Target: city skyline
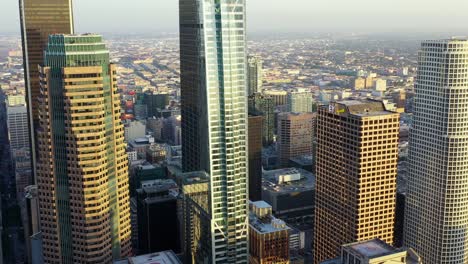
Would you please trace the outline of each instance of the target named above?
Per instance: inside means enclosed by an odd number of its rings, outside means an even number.
[[[278,1],[260,0],[113,0],[9,0],[1,7],[5,14],[0,19],[0,245],[0,263],[55,264],[88,263],[121,264],[159,262],[175,264],[260,264],[264,263],[361,264],[392,262],[404,264],[455,264],[468,262],[468,207],[466,203],[468,171],[468,37],[462,37],[463,25],[468,25],[468,1],[396,0],[371,1],[305,0]]]
[[[293,0],[284,5],[278,1],[268,2],[268,8],[264,8],[268,0],[256,0],[247,2],[247,17],[249,33],[266,32],[290,33],[357,32],[373,33],[380,32],[393,32],[397,31],[402,33],[417,32],[450,32],[454,34],[464,31],[463,25],[468,24],[468,17],[462,12],[468,8],[468,2],[461,0],[451,0],[440,3],[433,1],[415,0],[410,2],[402,0],[392,1],[384,1],[376,8],[371,0],[343,1],[330,1],[322,0],[311,2],[307,0]],[[101,1],[82,0],[74,2],[74,10],[77,32],[120,33],[124,32],[143,33],[178,32],[178,1],[160,1],[134,0],[130,5],[123,0],[112,1],[113,12],[103,17],[100,11],[109,4],[109,0]],[[2,4],[3,14],[0,18],[0,33],[19,33],[18,25],[19,21],[18,2],[13,0],[9,0]],[[442,7],[445,12],[440,12]]]

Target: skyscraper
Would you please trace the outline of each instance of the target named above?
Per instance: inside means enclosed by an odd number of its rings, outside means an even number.
[[[395,214],[396,198],[396,180],[398,151],[399,117],[398,113],[386,111],[383,102],[367,101],[342,101],[319,107],[317,120],[316,191],[314,242],[314,263],[338,257],[342,244],[378,238],[392,245]]]
[[[315,115],[311,113],[280,113],[278,116],[278,140],[277,142],[280,166],[285,167],[289,166],[289,160],[292,158],[304,155],[312,155],[313,147],[313,135],[315,120]]]
[[[468,194],[468,189],[466,183],[468,179],[468,168],[466,162],[468,155],[468,126],[466,125],[468,113],[468,92],[466,88],[468,84],[468,39],[451,39],[428,41],[423,42],[419,53],[417,78],[415,86],[414,119],[410,135],[409,165],[405,217],[405,233],[404,244],[415,249],[420,255],[424,263],[430,264],[463,263],[468,262],[468,205],[466,201]]]
[[[130,254],[130,209],[128,183],[128,162],[125,150],[124,131],[120,118],[120,99],[117,91],[116,70],[114,65],[109,63],[109,52],[106,48],[101,36],[88,34],[84,35],[58,35],[50,35],[45,52],[43,65],[40,69],[41,91],[39,106],[40,129],[38,131],[38,163],[37,173],[41,228],[43,236],[44,259],[46,263],[111,263],[113,259],[123,258]]]
[[[248,120],[248,136],[249,168],[249,199],[252,201],[258,201],[262,199],[262,134],[262,129],[263,117],[261,116],[249,115]]]
[[[275,113],[275,106],[273,98],[264,95],[260,93],[258,93],[249,96],[248,101],[248,111],[250,114],[263,116],[262,135],[263,146],[268,146],[273,143],[274,137]]]
[[[263,79],[263,62],[260,56],[249,56],[248,59],[248,87],[249,95],[253,95],[254,93],[261,92]]]
[[[19,0],[21,28],[23,55],[24,72],[26,91],[26,100],[28,109],[29,121],[29,131],[30,135],[33,170],[35,170],[36,151],[35,134],[35,129],[39,127],[38,114],[38,98],[40,94],[39,77],[38,67],[43,63],[43,53],[48,41],[49,34],[72,34],[74,30],[72,6],[72,0]]]
[[[197,263],[248,263],[248,196],[247,117],[246,47],[245,14],[245,0],[180,0],[180,37],[181,83],[183,170],[187,172],[194,171],[206,171],[209,175],[209,203],[207,215],[210,222],[210,247],[208,255],[201,257]],[[209,243],[205,240],[200,243]]]

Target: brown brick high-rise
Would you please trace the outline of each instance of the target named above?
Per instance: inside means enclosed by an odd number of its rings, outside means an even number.
[[[317,126],[317,140],[316,175],[317,179],[315,213],[314,256],[314,263],[319,263],[325,260],[337,257],[340,253],[341,245],[375,238],[379,238],[392,245],[395,213],[396,195],[396,181],[398,152],[399,114],[387,111],[382,102],[366,100],[364,101],[343,101],[320,107],[318,111]]]
[[[304,155],[312,155],[313,145],[313,133],[316,114],[312,113],[282,113],[278,115],[278,141],[277,139],[280,166],[285,167],[289,166],[289,160],[292,158]]]

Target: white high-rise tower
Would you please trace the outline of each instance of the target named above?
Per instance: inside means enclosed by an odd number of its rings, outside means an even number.
[[[197,200],[199,210],[203,208],[201,228],[195,220],[190,220],[188,224],[193,235],[189,254],[195,263],[248,263],[248,204],[247,109],[245,0],[180,0],[180,48],[181,70],[182,133],[183,167],[184,172],[204,171],[209,175],[208,196],[203,202]]]
[[[415,89],[416,93],[414,109],[414,120],[410,138],[410,167],[408,179],[405,219],[405,245],[414,248],[421,256],[424,263],[429,264],[468,263],[468,40],[456,39],[423,41],[419,55],[418,75]]]

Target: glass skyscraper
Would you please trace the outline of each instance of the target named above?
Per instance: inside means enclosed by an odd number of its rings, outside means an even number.
[[[116,70],[114,65],[109,63],[109,52],[106,48],[101,36],[88,34],[84,35],[58,35],[50,35],[44,55],[44,62],[39,72],[40,78],[39,114],[40,126],[38,130],[38,153],[37,181],[39,196],[39,213],[43,242],[44,262],[49,263],[111,263],[115,260],[129,256],[131,252],[130,210],[128,174],[128,162],[124,137],[124,129],[120,119],[120,96],[117,90]]]
[[[19,0],[21,28],[23,55],[24,72],[26,91],[26,100],[28,109],[30,137],[32,150],[31,152],[33,164],[33,171],[35,168],[35,130],[39,126],[38,114],[38,99],[40,92],[38,67],[43,63],[43,53],[46,48],[49,34],[72,34],[74,30],[72,4],[72,0]]]
[[[250,114],[257,115],[261,115],[263,118],[262,132],[262,136],[263,146],[268,146],[272,144],[274,140],[275,118],[275,103],[273,98],[269,96],[259,93],[255,93],[255,94],[248,96],[248,110]]]
[[[425,264],[468,263],[468,257],[468,99],[468,39],[451,39],[442,40],[426,41],[422,43],[418,58],[418,71],[415,88],[414,111],[414,119],[410,134],[409,167],[405,216],[404,242],[406,246],[414,248]]]
[[[199,241],[203,244],[209,244],[208,256],[197,257],[196,263],[248,263],[248,170],[247,147],[247,108],[245,0],[180,0],[180,34],[182,126],[183,170],[187,172],[194,171],[206,171],[209,175],[209,187],[207,216],[205,221],[209,221],[210,230],[205,230],[211,237],[211,241]]]

